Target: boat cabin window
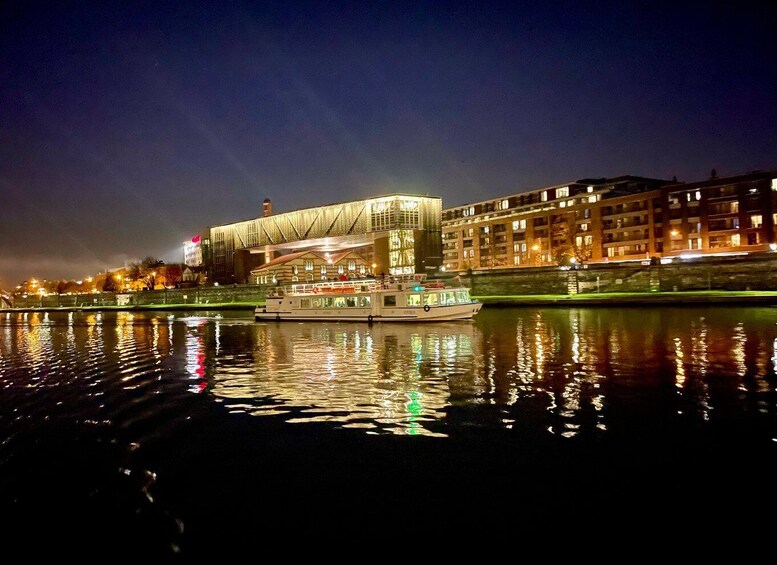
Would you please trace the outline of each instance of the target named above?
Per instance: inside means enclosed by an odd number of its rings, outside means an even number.
[[[426,293],[424,296],[424,304],[427,305],[433,306],[437,305],[439,300],[439,296],[438,293]]]
[[[312,308],[321,308],[322,306],[322,298],[318,297],[316,297],[311,299],[311,304]]]
[[[420,306],[421,304],[421,295],[422,294],[418,293],[407,294],[407,306]]]
[[[458,303],[464,304],[465,303],[469,303],[470,301],[469,294],[467,290],[461,290],[456,292],[457,298]]]
[[[456,304],[456,297],[454,292],[445,292],[440,294],[441,305],[452,305]]]
[[[344,296],[338,296],[340,297],[335,297],[333,300],[333,306],[336,308],[344,308],[346,304],[346,300]]]
[[[371,300],[370,296],[362,296],[360,297],[359,298],[359,306],[364,308],[365,307],[370,307],[370,304]]]
[[[300,307],[303,308],[310,308],[310,302],[311,302],[309,298],[304,298],[300,300]]]
[[[350,308],[351,307],[355,307],[356,305],[356,297],[346,297],[346,306]]]
[[[383,306],[396,306],[396,295],[387,295],[385,296],[384,297]]]

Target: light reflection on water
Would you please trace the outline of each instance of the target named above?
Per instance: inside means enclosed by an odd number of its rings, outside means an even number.
[[[4,315],[0,320],[0,385],[7,413],[14,410],[30,415],[58,412],[74,417],[131,426],[150,420],[181,418],[193,393],[227,408],[229,412],[279,418],[290,424],[318,423],[376,433],[443,436],[478,428],[512,429],[531,434],[575,437],[584,434],[623,433],[646,426],[696,425],[707,422],[729,423],[752,419],[754,412],[775,417],[775,360],[777,356],[777,310],[769,308],[652,309],[486,309],[474,322],[408,325],[392,324],[257,323],[235,315],[192,315],[160,313],[32,313]],[[773,420],[754,423],[768,428]]]
[[[400,324],[288,324],[260,323],[253,328],[253,364],[240,368],[230,366],[223,370],[217,369],[213,376],[212,394],[224,400],[231,409],[244,410],[253,414],[292,414],[288,421],[294,423],[321,422],[338,422],[345,426],[412,434],[433,432],[423,424],[444,418],[450,395],[449,381],[470,371],[480,363],[477,348],[479,333],[475,324],[438,324],[411,326]]]

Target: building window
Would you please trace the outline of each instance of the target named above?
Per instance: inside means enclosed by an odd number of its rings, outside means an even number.
[[[520,257],[519,255],[515,255],[514,258],[514,265],[519,265],[520,263]]]
[[[343,265],[341,264],[337,266],[337,270],[338,274],[344,274],[344,272],[345,270]]]
[[[544,202],[548,200],[548,191],[542,191],[541,196],[541,201]]]
[[[396,295],[385,295],[384,298],[383,306],[388,307],[392,307],[396,306]]]
[[[297,275],[298,273],[298,267],[297,265],[293,265],[291,271],[292,269],[292,274]]]
[[[488,234],[490,230],[489,226],[485,226],[481,228],[482,233],[487,234]]]
[[[755,214],[750,216],[750,227],[755,228],[761,228],[763,224],[763,216],[760,214]]]
[[[597,196],[595,195],[593,195],[588,198],[589,203],[593,203],[597,202]]]
[[[592,243],[592,235],[587,235],[585,236],[584,237],[584,241],[585,245],[591,245]]]
[[[701,193],[700,191],[696,191],[695,194],[695,199],[698,200],[696,201],[701,200]]]
[[[568,186],[566,187],[562,187],[557,189],[556,193],[556,197],[558,198],[567,197],[569,196],[569,188]]]
[[[321,265],[320,268],[320,274],[322,277],[327,275],[327,269],[326,265]]]
[[[348,263],[348,270],[351,271],[355,271],[356,269],[356,264],[355,260],[349,260]]]
[[[512,222],[512,225],[513,231],[524,230],[526,229],[526,221],[527,220],[523,219],[521,220],[517,220]]]
[[[312,259],[308,259],[304,261],[304,267],[305,271],[313,271],[313,261]]]
[[[526,243],[522,243],[521,246],[521,252],[523,252],[525,253],[527,249],[527,245]]]
[[[588,186],[587,188],[587,192],[590,193],[594,191],[594,187],[592,186]]]
[[[577,236],[575,239],[575,243],[578,247],[582,246],[583,242],[583,240],[582,236]]]
[[[771,180],[771,190],[773,191],[777,191],[777,178]]]
[[[359,272],[362,276],[363,275],[366,273],[366,268],[363,264],[359,266]]]

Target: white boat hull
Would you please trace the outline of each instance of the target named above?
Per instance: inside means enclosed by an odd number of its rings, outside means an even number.
[[[264,307],[258,307],[255,311],[255,320],[260,321],[350,321],[371,323],[376,322],[421,322],[450,321],[472,319],[480,310],[483,304],[475,302],[467,304],[459,304],[447,306],[434,306],[427,309],[420,307],[393,308],[390,312],[385,312],[381,314],[373,314],[371,309],[352,308],[337,310],[327,309],[303,310],[269,311]]]

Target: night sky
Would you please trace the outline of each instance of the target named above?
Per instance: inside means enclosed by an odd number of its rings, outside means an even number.
[[[389,2],[125,3],[9,2],[0,2],[0,288],[8,289],[29,277],[79,278],[150,255],[181,262],[181,243],[203,227],[261,216],[261,201],[270,197],[277,212],[403,191],[439,195],[448,207],[587,177],[634,175],[691,181],[706,179],[713,166],[721,176],[777,167],[777,11],[743,2],[644,3],[470,2]]]

